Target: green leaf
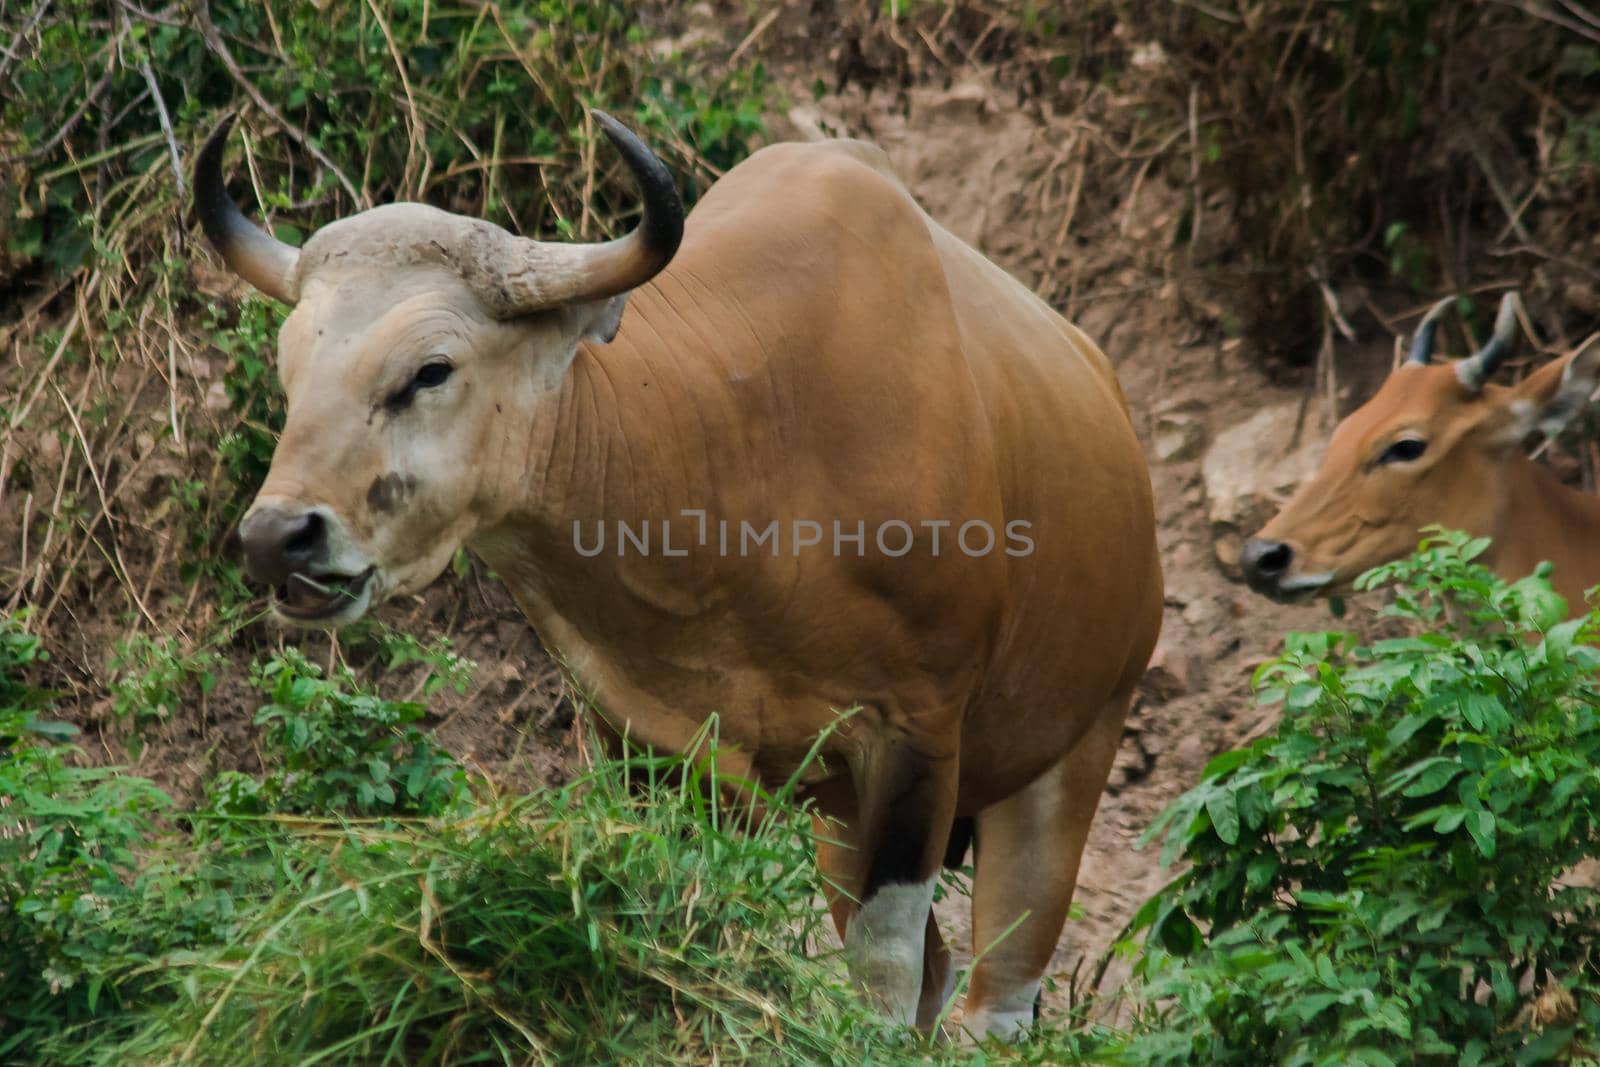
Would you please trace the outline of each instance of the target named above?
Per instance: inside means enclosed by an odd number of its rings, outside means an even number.
[[[1246,886],[1253,891],[1259,891],[1270,883],[1282,865],[1276,853],[1253,857],[1246,867]]]
[[[1463,717],[1474,730],[1485,732],[1498,732],[1510,725],[1511,719],[1499,700],[1487,694],[1477,693],[1463,694],[1460,700],[1460,706]]]
[[[1571,1026],[1548,1029],[1517,1049],[1514,1061],[1519,1064],[1537,1064],[1558,1061],[1562,1052],[1571,1044],[1576,1034],[1576,1028]]]
[[[1216,756],[1207,763],[1200,776],[1201,780],[1207,780],[1221,776],[1230,772],[1245,763],[1253,753],[1250,748],[1226,751]]]
[[[1218,837],[1226,844],[1232,845],[1238,842],[1240,826],[1236,797],[1231,790],[1220,788],[1213,791],[1207,799],[1206,810],[1211,819],[1212,825]]]
[[[1155,931],[1162,947],[1175,956],[1187,956],[1203,947],[1204,941],[1200,931],[1186,913],[1180,909],[1173,909],[1163,917]]]
[[[1494,814],[1487,810],[1478,809],[1469,813],[1465,821],[1466,827],[1482,855],[1487,858],[1494,856],[1496,845],[1496,822]]]
[[[37,719],[30,715],[23,725],[25,730],[38,736],[54,740],[66,740],[78,736],[81,732],[79,728],[70,723],[62,721]]]
[[[1457,760],[1444,757],[1432,757],[1411,766],[1393,776],[1385,790],[1386,795],[1403,783],[1407,783],[1401,791],[1404,796],[1416,798],[1429,795],[1443,789],[1464,769]]]

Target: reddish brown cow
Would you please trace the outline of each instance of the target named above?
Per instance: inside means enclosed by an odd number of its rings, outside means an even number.
[[[1240,562],[1253,589],[1284,600],[1344,593],[1361,572],[1411,553],[1423,526],[1437,524],[1494,539],[1484,561],[1507,579],[1528,575],[1541,560],[1554,563],[1553,581],[1574,611],[1582,609],[1584,591],[1600,582],[1600,498],[1564,486],[1548,468],[1525,455],[1521,444],[1536,429],[1552,437],[1586,406],[1600,370],[1600,344],[1591,344],[1542,367],[1513,388],[1487,384],[1515,343],[1518,299],[1509,293],[1502,301],[1493,337],[1481,351],[1467,359],[1438,364],[1430,362],[1435,329],[1455,298],[1439,301],[1418,328],[1407,360],[1392,373],[1378,393],[1336,427],[1320,470],[1244,547]]]

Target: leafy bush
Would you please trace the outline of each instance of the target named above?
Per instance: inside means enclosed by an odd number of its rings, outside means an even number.
[[[169,719],[180,710],[192,685],[202,693],[209,693],[216,683],[218,666],[223,658],[213,649],[203,648],[184,650],[174,637],[154,639],[142,634],[134,634],[116,642],[111,666],[115,674],[111,687],[114,713],[137,726]]]
[[[1283,702],[1283,719],[1274,734],[1213,760],[1200,784],[1171,805],[1150,831],[1165,834],[1164,861],[1180,858],[1190,866],[1135,919],[1149,946],[1140,965],[1151,1001],[1164,1004],[1135,1048],[1151,1063],[1392,1063],[1460,1057],[1461,1063],[1551,1062],[1592,1046],[1600,1030],[1600,961],[1593,960],[1600,898],[1568,872],[1600,852],[1600,648],[1600,610],[1569,621],[1544,569],[1508,584],[1474,561],[1488,542],[1435,531],[1414,557],[1366,575],[1365,585],[1397,584],[1397,596],[1383,614],[1421,627],[1424,633],[1357,646],[1349,633],[1294,635],[1283,654],[1256,673],[1263,699]]]
[[[346,668],[329,680],[296,649],[290,648],[252,669],[252,680],[271,700],[256,713],[255,723],[266,728],[262,743],[268,772],[258,781],[236,772],[219,776],[212,789],[218,810],[239,814],[266,812],[411,816],[441,815],[463,798],[467,778],[459,764],[415,724],[427,714],[423,703],[390,700],[362,688]],[[450,664],[457,687],[464,690],[468,665],[458,660]]]
[[[48,709],[48,696],[25,685],[23,675],[39,658],[38,642],[13,619],[0,619],[0,1060],[10,1061],[46,1033],[94,1015],[107,975],[140,954],[151,937],[117,928],[107,920],[141,891],[134,881],[138,852],[156,833],[156,815],[170,806],[170,800],[147,780],[68,765],[70,749],[55,742],[77,733],[70,725],[40,718]]]

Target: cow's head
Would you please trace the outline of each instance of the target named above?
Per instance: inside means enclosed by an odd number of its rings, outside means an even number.
[[[1438,302],[1419,326],[1407,357],[1372,399],[1337,425],[1318,473],[1243,548],[1240,564],[1252,588],[1278,600],[1343,593],[1362,572],[1406,555],[1415,548],[1421,527],[1435,523],[1481,536],[1496,536],[1505,513],[1508,479],[1517,476],[1515,459],[1525,438],[1537,428],[1552,437],[1586,404],[1600,369],[1600,345],[1592,345],[1543,367],[1512,388],[1486,384],[1512,348],[1517,328],[1517,299],[1514,292],[1503,297],[1492,338],[1474,357],[1441,364],[1431,363],[1435,330],[1455,298]]]
[[[683,209],[667,169],[639,140],[608,115],[593,115],[631,169],[644,201],[644,219],[628,237],[589,246],[522,239],[486,222],[411,203],[385,205],[330,224],[297,249],[279,242],[246,220],[227,195],[220,164],[232,118],[223,121],[199,153],[195,178],[197,209],[206,234],[232,270],[261,291],[294,307],[279,335],[278,372],[287,396],[287,421],[266,480],[239,528],[250,575],[275,589],[275,610],[290,621],[325,626],[351,622],[384,597],[417,590],[435,578],[472,534],[499,519],[530,476],[532,425],[550,416],[558,386],[583,338],[609,341],[618,329],[627,292],[647,281],[669,261],[682,237]]]

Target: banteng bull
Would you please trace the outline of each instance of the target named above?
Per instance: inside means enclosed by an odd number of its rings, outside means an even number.
[[[1573,611],[1584,610],[1583,592],[1600,582],[1600,498],[1564,486],[1551,471],[1522,452],[1522,442],[1536,429],[1552,437],[1586,406],[1600,372],[1600,344],[1593,343],[1543,367],[1512,388],[1487,383],[1514,346],[1518,300],[1512,292],[1502,299],[1492,339],[1472,357],[1438,365],[1431,362],[1435,330],[1455,298],[1439,301],[1418,326],[1407,360],[1391,374],[1377,394],[1336,427],[1319,472],[1242,548],[1241,565],[1252,588],[1280,600],[1346,593],[1361,572],[1411,553],[1423,526],[1435,523],[1494,540],[1483,561],[1504,578],[1522,577],[1544,560],[1554,563],[1552,580]]]
[[[850,141],[766,147],[715,183],[687,221],[665,165],[616,121],[593,114],[634,175],[645,210],[633,233],[605,244],[544,243],[417,203],[387,204],[321,228],[297,251],[254,227],[227,196],[220,166],[229,122],[200,151],[194,185],[203,229],[234,273],[293,308],[279,336],[278,368],[289,410],[268,476],[240,529],[250,575],[275,589],[276,611],[297,624],[338,625],[431,582],[464,544],[500,574],[542,639],[563,657],[612,730],[659,749],[683,750],[713,712],[720,717],[722,772],[756,782],[785,781],[842,709],[861,708],[828,738],[803,787],[838,825],[818,852],[854,975],[893,1019],[931,1026],[953,975],[929,907],[946,849],[975,833],[974,940],[986,953],[972,977],[965,1016],[974,1032],[1012,1036],[1026,1027],[1071,899],[1081,855],[1133,692],[1157,637],[1163,600],[1148,474],[1110,363],[1086,336],[920,209],[875,147]],[[595,547],[607,528],[627,535]]]

